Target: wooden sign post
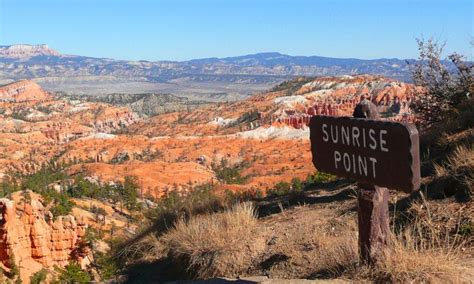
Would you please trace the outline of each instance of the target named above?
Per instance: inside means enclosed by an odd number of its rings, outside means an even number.
[[[355,107],[354,118],[346,117],[314,116],[310,123],[310,133],[312,156],[313,163],[318,170],[359,181],[358,204],[359,244],[361,259],[368,263],[376,262],[382,248],[388,245],[390,232],[389,227],[388,200],[389,195],[387,187],[403,191],[408,193],[418,189],[420,184],[419,136],[416,128],[410,124],[400,123],[380,120],[375,105],[367,100],[364,100]]]

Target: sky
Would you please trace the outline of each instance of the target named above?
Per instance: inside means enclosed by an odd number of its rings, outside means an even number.
[[[416,37],[433,38],[446,44],[446,54],[455,51],[465,55],[472,60],[473,38],[473,0],[331,0],[154,0],[0,0],[0,45],[24,44],[46,44],[62,53],[98,57],[132,60],[185,60],[199,58],[236,56],[261,52],[279,52],[292,55],[315,55],[333,57],[373,59],[378,58],[415,58],[417,54]]]

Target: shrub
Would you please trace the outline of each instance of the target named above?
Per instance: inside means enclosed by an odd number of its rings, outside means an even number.
[[[254,121],[258,119],[259,115],[258,113],[259,113],[257,109],[253,109],[255,110],[252,110],[243,114],[237,119],[237,123],[241,123],[250,122]]]
[[[235,205],[232,209],[224,212],[194,217],[187,221],[182,219],[176,222],[173,229],[163,236],[162,241],[172,257],[177,262],[184,262],[189,272],[193,274],[198,278],[208,278],[225,275],[226,276],[236,276],[248,267],[253,256],[264,247],[264,239],[255,234],[257,223],[253,206],[248,203]]]
[[[267,235],[267,249],[257,258],[265,260],[258,264],[264,273],[270,272],[273,277],[321,279],[338,278],[347,268],[351,268],[358,260],[357,229],[355,220],[351,218],[319,218],[319,213],[313,214],[307,207],[302,215],[293,215],[293,212],[286,212],[279,216],[271,222],[263,221],[263,227],[270,225],[271,233]],[[281,222],[282,217],[286,220]]]
[[[129,160],[130,160],[130,158],[129,154],[125,152],[126,153],[119,153],[110,160],[110,163],[113,164],[121,164]]]
[[[203,184],[196,187],[185,195],[181,195],[175,191],[168,192],[166,195],[157,200],[156,207],[145,212],[146,219],[149,223],[142,232],[137,233],[134,237],[118,244],[117,251],[117,257],[122,260],[122,263],[128,262],[141,261],[147,259],[152,255],[161,255],[162,247],[160,242],[156,241],[158,237],[169,231],[177,220],[187,220],[193,216],[221,211],[225,208],[225,199],[221,198],[214,194],[212,184]]]
[[[116,263],[116,259],[107,254],[99,253],[98,252],[94,254],[95,262],[94,264],[98,267],[98,270],[102,280],[108,280],[116,276],[118,271],[118,264]]]
[[[435,172],[437,177],[449,177],[458,181],[458,183],[463,184],[471,190],[470,195],[473,195],[472,189],[474,186],[474,150],[472,146],[462,145],[458,145],[452,154],[448,155],[447,161],[440,165],[435,163]]]
[[[274,187],[267,192],[267,195],[270,196],[282,196],[287,194],[290,193],[291,189],[291,185],[289,183],[285,182],[278,182],[278,183],[274,185]]]
[[[407,231],[402,235],[397,237],[393,243],[391,250],[383,255],[382,259],[373,270],[374,275],[371,277],[377,281],[386,281],[402,283],[403,282],[438,282],[436,283],[460,282],[465,272],[465,267],[460,258],[459,254],[455,250],[451,250],[450,246],[437,248],[423,243],[420,244],[413,236],[413,232]]]
[[[155,233],[149,233],[144,236],[138,239],[133,242],[128,242],[126,246],[122,246],[119,250],[117,255],[121,265],[128,263],[132,263],[136,262],[140,263],[152,261],[165,257],[167,253],[161,241]],[[120,241],[116,244],[121,246]]]
[[[105,216],[103,217],[107,216],[107,212],[104,208],[93,205],[92,205],[89,210],[92,213],[96,215],[96,220],[98,220],[100,215]]]
[[[136,177],[128,176],[126,176],[123,185],[121,189],[120,194],[125,205],[129,210],[134,209],[136,208],[137,202],[138,193],[137,191],[139,188],[138,182]]]
[[[175,191],[168,192],[168,193],[156,202],[156,208],[148,210],[145,215],[154,225],[151,227],[159,234],[162,232],[167,231],[175,221],[181,218],[189,218],[194,215],[204,214],[221,211],[225,206],[225,199],[214,194],[212,184],[204,184],[195,187],[193,190],[184,195],[181,195]]]
[[[36,110],[37,110],[46,114],[49,114],[53,112],[53,111],[50,107],[41,105],[40,106],[36,106]]]
[[[60,170],[55,168],[51,166],[44,165],[39,171],[33,174],[29,175],[23,177],[22,182],[22,189],[29,189],[33,191],[41,194],[48,191],[48,185],[57,181],[63,180],[68,178],[68,175]]]
[[[227,184],[244,184],[247,179],[246,177],[242,177],[241,174],[242,169],[246,166],[244,163],[231,166],[229,166],[227,160],[223,159],[222,159],[219,165],[212,163],[212,168],[215,172],[218,179]]]
[[[262,191],[260,189],[256,189],[255,192],[255,199],[259,200],[262,199],[263,199],[264,195]]]
[[[462,236],[471,237],[469,236],[474,236],[474,223],[468,222],[469,223],[462,224],[460,225],[459,230],[459,234]]]
[[[20,190],[20,186],[18,183],[17,178],[12,174],[11,174],[4,176],[2,179],[0,189],[0,197],[2,198],[7,196],[13,192]]]
[[[74,204],[74,203],[70,201],[67,195],[59,193],[54,190],[48,188],[48,185],[55,182],[69,178],[67,174],[61,171],[61,169],[56,168],[53,166],[43,165],[43,167],[37,172],[33,174],[24,176],[21,177],[21,189],[25,190],[29,189],[41,195],[45,203],[49,203],[53,202],[53,206],[50,210],[54,216],[65,215],[70,213]],[[27,196],[23,196],[25,201],[26,201],[30,198]]]
[[[74,202],[70,201],[68,197],[64,194],[60,194],[54,191],[49,191],[46,195],[45,200],[52,200],[54,203],[54,205],[50,210],[54,217],[65,215],[67,215],[71,212],[74,205],[75,205]]]
[[[92,183],[81,176],[77,176],[74,181],[74,185],[69,188],[68,192],[70,196],[78,198],[85,197],[96,198],[104,198],[106,194],[97,184]]]
[[[13,253],[9,256],[9,260],[8,260],[10,268],[10,273],[12,277],[19,277],[20,273],[20,270],[15,261],[15,257]]]
[[[84,237],[83,238],[86,244],[92,244],[95,240],[99,239],[99,232],[95,229],[91,227],[87,227],[85,233]]]
[[[33,274],[30,278],[30,283],[33,284],[40,284],[45,282],[46,280],[48,271],[45,269],[41,269],[41,270]]]
[[[433,39],[425,40],[422,38],[417,40],[419,52],[419,59],[415,62],[408,62],[411,73],[415,84],[424,88],[424,91],[418,95],[415,101],[410,107],[420,118],[419,122],[425,126],[429,126],[435,122],[442,121],[450,111],[454,110],[461,101],[466,100],[467,96],[474,81],[474,65],[470,62],[466,62],[461,55],[455,53],[449,56],[444,62],[441,58],[443,51],[444,45],[437,43]],[[451,72],[448,67],[449,63],[454,67],[455,72]]]
[[[79,283],[85,283],[91,281],[91,278],[89,274],[81,269],[80,265],[76,263],[70,263],[64,268],[63,269],[56,267],[56,271],[58,272],[58,279],[54,282],[59,283],[66,283],[70,284]]]
[[[317,235],[312,237],[313,239],[310,243],[314,244],[315,249],[312,253],[314,266],[318,269],[319,274],[326,276],[330,275],[334,278],[336,278],[342,274],[347,267],[350,267],[356,263],[358,259],[358,252],[357,239],[356,235],[350,233],[337,236],[322,232]],[[311,237],[305,236],[310,240],[311,240]]]
[[[306,184],[321,183],[333,182],[334,181],[338,178],[337,177],[331,174],[326,173],[317,171],[316,173],[308,175],[306,179]]]
[[[303,184],[300,178],[296,177],[291,180],[292,189],[297,192],[302,191],[303,189]]]
[[[74,181],[74,184],[68,189],[67,193],[72,197],[87,197],[102,200],[110,200],[115,203],[125,200],[130,206],[134,206],[134,201],[133,196],[136,200],[137,194],[136,192],[139,187],[136,178],[128,176],[125,177],[125,181],[123,183],[117,182],[113,185],[108,184],[102,185],[97,184],[89,181],[82,176],[77,176]]]
[[[291,95],[295,92],[305,84],[314,80],[316,78],[312,77],[300,77],[291,80],[285,81],[276,86],[275,86],[270,90],[271,92],[282,91],[286,90],[286,95]]]

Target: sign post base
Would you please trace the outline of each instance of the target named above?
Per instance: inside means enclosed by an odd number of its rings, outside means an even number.
[[[390,232],[388,202],[389,192],[387,188],[363,184],[359,184],[358,199],[358,216],[359,238],[359,245],[361,261],[368,264],[373,264],[378,261],[389,244]]]

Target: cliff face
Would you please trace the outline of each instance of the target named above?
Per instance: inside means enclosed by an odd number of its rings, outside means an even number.
[[[17,59],[28,58],[36,56],[60,56],[60,53],[50,48],[46,45],[37,45],[17,44],[19,45],[4,46],[0,46],[0,57],[9,58],[13,58]]]
[[[75,260],[79,262],[84,269],[90,263],[92,257],[86,249],[80,249],[80,244],[85,233],[87,227],[83,220],[76,220],[72,215],[64,216],[59,216],[54,222],[52,214],[44,208],[40,201],[34,199],[29,202],[16,206],[13,200],[2,198],[0,201],[0,265],[6,272],[12,268],[12,260],[19,269],[22,280],[28,282],[31,275],[43,268],[51,268],[56,265],[62,267],[68,264],[71,260]]]
[[[16,82],[2,86],[0,88],[0,102],[20,102],[39,101],[43,101],[51,99],[50,95],[48,93],[41,89],[41,87],[33,81],[24,80],[22,81]]]

